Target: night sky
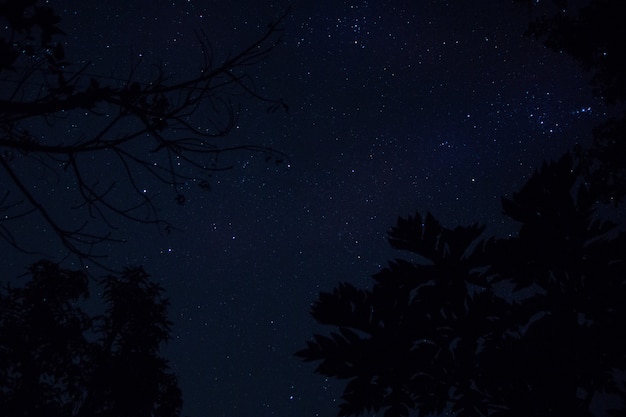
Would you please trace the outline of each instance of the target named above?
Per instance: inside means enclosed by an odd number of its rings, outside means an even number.
[[[164,349],[179,377],[185,403],[183,413],[190,416],[299,416],[306,417],[335,415],[340,384],[313,374],[314,365],[299,362],[293,355],[318,328],[309,315],[309,307],[320,291],[330,290],[341,280],[368,287],[371,276],[396,255],[388,247],[384,235],[400,216],[430,211],[447,226],[479,222],[488,224],[487,234],[503,236],[516,228],[501,217],[500,198],[517,190],[545,159],[556,158],[576,143],[590,144],[590,127],[602,120],[605,110],[600,101],[592,98],[587,76],[567,56],[556,54],[522,35],[530,19],[529,10],[502,0],[479,1],[403,0],[294,1],[284,24],[284,40],[258,68],[250,70],[265,95],[284,99],[290,110],[268,113],[264,104],[244,99],[237,129],[220,143],[245,143],[270,146],[289,155],[289,161],[278,165],[253,152],[234,155],[235,169],[214,176],[210,193],[193,186],[185,193],[189,203],[180,208],[155,180],[146,180],[145,187],[177,229],[168,235],[154,227],[119,221],[116,234],[129,242],[105,247],[111,266],[142,265],[168,292],[174,337]],[[126,77],[130,63],[142,58],[147,66],[161,64],[168,74],[182,78],[193,73],[201,60],[194,29],[206,31],[218,56],[226,56],[259,36],[290,5],[287,1],[134,0],[95,2],[71,0],[49,2],[62,17],[68,59],[73,62],[94,61],[90,72]],[[63,251],[55,237],[33,218],[13,226],[20,237],[46,246],[45,253],[60,259]],[[17,255],[5,261],[4,276],[15,276],[38,257]],[[42,182],[52,206],[58,197],[57,190],[72,184]],[[46,135],[62,135],[65,131],[52,125]],[[76,127],[89,134],[89,122]],[[79,267],[71,258],[65,265]],[[5,253],[12,251],[2,242]]]

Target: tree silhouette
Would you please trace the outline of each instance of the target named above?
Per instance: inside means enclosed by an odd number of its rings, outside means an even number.
[[[626,328],[626,233],[616,231],[614,225],[594,218],[594,192],[574,175],[572,158],[568,154],[557,162],[544,165],[512,199],[503,199],[504,214],[521,223],[518,235],[510,238],[478,240],[484,228],[476,225],[446,229],[431,215],[401,218],[388,235],[391,247],[411,252],[417,261],[397,260],[374,276],[374,288],[365,291],[343,282],[331,293],[321,293],[310,312],[319,323],[337,327],[329,336],[317,335],[296,355],[308,361],[319,361],[318,373],[347,380],[339,410],[340,417],[383,409],[386,417],[405,416],[417,409],[420,415],[438,415],[448,408],[458,416],[591,416],[591,400],[600,392],[615,394],[626,400],[626,391],[614,374],[626,371],[626,343],[620,335]],[[624,405],[613,415],[624,412]]]
[[[93,417],[97,416],[170,417],[179,415],[182,404],[181,395],[175,375],[170,372],[167,361],[159,355],[160,345],[170,337],[170,323],[167,318],[167,300],[163,298],[160,286],[150,281],[146,272],[140,268],[128,268],[119,276],[107,276],[99,282],[106,308],[103,314],[90,314],[85,311],[94,309],[93,301],[87,304],[89,296],[88,278],[84,272],[64,269],[49,261],[39,261],[29,268],[30,279],[23,287],[6,287],[0,294],[0,405],[4,417],[44,416]]]
[[[0,161],[4,189],[0,195],[0,236],[15,248],[29,250],[11,231],[11,222],[30,215],[38,215],[57,236],[68,251],[83,260],[95,260],[101,255],[93,250],[97,243],[124,240],[111,234],[120,217],[137,222],[158,224],[169,230],[172,226],[159,216],[153,193],[147,193],[148,184],[156,183],[172,192],[174,201],[183,206],[187,200],[184,191],[193,186],[209,190],[212,173],[230,168],[231,164],[223,156],[241,151],[260,153],[277,164],[285,160],[282,153],[261,145],[221,144],[217,140],[228,135],[238,121],[240,100],[250,99],[266,104],[269,112],[288,107],[283,101],[261,95],[248,72],[266,58],[280,41],[282,16],[269,25],[265,33],[239,51],[219,61],[206,36],[198,31],[199,61],[197,74],[187,79],[176,80],[159,69],[151,78],[137,79],[138,62],[123,79],[93,76],[88,73],[91,63],[78,67],[66,60],[63,45],[53,39],[63,33],[58,26],[60,19],[52,9],[33,0],[8,0],[0,2],[0,19],[5,27],[0,38],[0,80],[3,85],[0,95]],[[55,203],[70,201],[72,211],[61,216],[53,210],[46,194],[51,187],[57,195],[67,186],[68,191],[54,199]]]
[[[596,94],[610,103],[622,102],[626,101],[626,81],[623,75],[626,71],[626,64],[622,58],[623,52],[623,42],[626,37],[626,29],[623,24],[626,8],[622,1],[616,0],[593,0],[579,1],[551,0],[554,6],[552,10],[544,6],[535,9],[540,13],[529,25],[528,34],[544,41],[544,44],[555,52],[568,54],[573,58],[586,70],[593,73],[592,82]],[[514,0],[518,2],[528,3],[531,8],[533,3],[529,0]]]
[[[526,417],[533,416],[590,416],[599,393],[612,394],[622,401],[603,406],[616,416],[625,414],[626,394],[623,379],[626,368],[626,345],[621,335],[626,328],[626,234],[611,223],[594,217],[598,201],[618,204],[626,194],[626,168],[623,158],[626,141],[625,117],[610,119],[595,129],[593,146],[585,149],[578,147],[555,163],[544,164],[512,198],[502,200],[503,214],[520,223],[518,235],[504,239],[479,239],[483,229],[478,226],[445,228],[430,214],[398,219],[398,225],[389,232],[389,242],[394,248],[411,252],[413,260],[396,260],[375,276],[373,289],[361,290],[345,282],[330,293],[321,293],[311,312],[317,322],[337,327],[329,336],[317,335],[296,355],[308,361],[319,361],[317,373],[347,380],[338,415],[357,415],[373,410],[383,410],[386,417],[405,416],[417,410],[420,415],[437,415],[448,409],[456,416]],[[559,11],[539,18],[530,24],[528,34],[544,40],[548,48],[569,54],[593,75],[594,92],[610,104],[622,104],[626,98],[622,44],[626,36],[622,22],[625,10],[622,2],[612,0],[577,2],[553,0]],[[527,4],[534,14],[536,2],[516,0]]]
[[[619,0],[589,0],[578,2],[563,0],[552,0],[553,8],[527,0],[514,0],[528,5],[534,18],[529,25],[527,35],[543,41],[544,45],[558,53],[565,53],[570,56],[592,75],[591,83],[595,95],[617,108],[621,116],[612,117],[594,129],[592,146],[585,148],[579,147],[577,151],[581,168],[589,182],[593,182],[599,199],[606,203],[619,204],[626,196],[626,165],[622,157],[626,154],[626,115],[623,111],[623,105],[626,101],[626,62],[623,58],[623,46],[626,39],[626,26],[622,23],[626,17],[626,4]]]

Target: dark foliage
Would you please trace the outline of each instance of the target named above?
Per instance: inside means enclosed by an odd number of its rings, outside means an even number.
[[[610,103],[626,102],[626,81],[623,75],[626,71],[626,63],[623,57],[623,45],[626,38],[626,27],[623,23],[626,16],[626,5],[620,0],[552,1],[556,6],[553,14],[542,15],[530,24],[528,34],[543,40],[546,46],[558,53],[566,53],[576,60],[586,70],[592,72],[593,76],[592,82],[595,89],[595,93]]]
[[[595,193],[600,201],[618,206],[626,197],[626,112],[621,118],[612,118],[593,129],[593,145],[586,149],[580,147],[576,149],[580,167],[587,181],[594,185]]]
[[[570,56],[592,75],[593,92],[608,104],[622,107],[626,102],[626,59],[624,59],[624,46],[626,42],[626,2],[619,0],[584,0],[578,1],[552,0],[553,8],[543,5],[536,6],[529,0],[515,0],[516,2],[527,3],[533,13],[534,19],[529,23],[528,35],[543,41],[546,46],[558,53],[564,53]],[[626,115],[614,118],[597,127],[593,133],[593,142],[591,147],[578,149],[579,162],[587,180],[594,184],[600,200],[605,203],[619,204],[626,196],[626,165],[623,160],[626,153]]]
[[[169,338],[170,324],[167,318],[167,300],[163,298],[161,288],[150,280],[142,268],[127,269],[119,276],[108,276],[102,279],[98,288],[102,293],[106,308],[103,314],[88,314],[85,308],[89,294],[88,277],[83,272],[64,269],[49,261],[40,261],[29,268],[30,280],[21,287],[7,287],[0,294],[0,409],[5,417],[47,416],[64,417],[121,417],[173,417],[180,414],[182,400],[176,377],[169,369],[167,361],[159,355],[159,347]]]
[[[251,100],[267,106],[269,114],[287,105],[281,100],[269,98],[259,93],[249,72],[265,59],[281,40],[280,17],[253,41],[236,52],[219,61],[205,35],[197,31],[198,57],[197,73],[187,78],[165,73],[160,67],[144,79],[138,79],[139,63],[131,63],[132,70],[118,78],[96,76],[91,63],[75,66],[66,57],[62,43],[54,41],[62,32],[59,27],[60,18],[48,7],[35,0],[1,0],[0,8],[0,81],[0,171],[4,172],[0,197],[0,236],[12,246],[25,251],[31,250],[12,233],[11,223],[31,214],[40,217],[70,253],[83,260],[97,260],[103,255],[94,250],[100,242],[121,242],[126,237],[112,235],[121,219],[160,225],[168,232],[173,227],[158,215],[157,192],[146,193],[146,188],[164,189],[172,193],[171,200],[183,206],[187,201],[186,192],[194,185],[208,191],[213,173],[231,168],[232,163],[223,157],[238,152],[259,153],[277,165],[286,158],[282,153],[261,145],[219,143],[237,125],[240,101]],[[69,201],[62,216],[52,208]],[[51,204],[48,190],[58,194],[69,185]]]
[[[544,165],[517,194],[502,201],[503,213],[521,224],[517,236],[505,239],[478,240],[483,228],[476,226],[448,229],[440,225],[431,214],[400,219],[388,235],[392,247],[418,254],[420,261],[396,260],[374,277],[375,283],[371,290],[360,290],[344,282],[331,293],[322,293],[312,308],[312,315],[320,323],[337,327],[329,336],[316,335],[297,355],[307,361],[318,361],[317,373],[348,380],[338,415],[355,415],[383,409],[385,417],[405,416],[417,411],[421,415],[437,415],[448,409],[457,416],[527,417],[542,416],[592,416],[592,403],[599,393],[610,394],[622,399],[621,407],[615,400],[612,415],[625,415],[626,390],[621,379],[626,371],[626,343],[622,336],[626,328],[626,235],[609,222],[594,217],[597,202],[619,203],[626,194],[624,151],[626,130],[623,118],[609,120],[595,129],[592,147],[580,147],[557,162]],[[595,0],[580,2],[553,0],[557,12],[537,17],[535,1],[515,0],[527,3],[534,19],[527,34],[542,40],[555,51],[567,53],[593,74],[594,91],[609,104],[625,103],[626,69],[623,58],[625,6],[620,0]]]
[[[595,394],[602,392],[626,397],[625,389],[615,378],[615,371],[626,372],[626,340],[620,336],[626,328],[626,234],[617,232],[612,224],[594,219],[592,191],[575,176],[572,158],[568,155],[557,162],[544,165],[519,192],[502,202],[505,215],[521,223],[516,238],[478,240],[483,228],[478,226],[445,228],[431,215],[401,218],[388,235],[391,246],[418,255],[421,261],[396,260],[374,277],[374,288],[364,291],[344,282],[331,293],[322,293],[311,309],[313,317],[320,323],[337,327],[329,336],[317,335],[296,355],[308,361],[320,361],[317,373],[348,380],[339,411],[340,417],[382,410],[386,417],[407,416],[414,409],[421,415],[437,415],[448,408],[458,416],[532,417],[537,416],[591,416],[590,406]],[[624,407],[613,415],[624,415]]]

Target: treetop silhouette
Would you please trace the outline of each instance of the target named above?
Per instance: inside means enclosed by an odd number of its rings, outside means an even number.
[[[84,272],[64,269],[49,261],[39,261],[29,268],[30,279],[21,287],[5,287],[0,294],[0,408],[5,417],[22,417],[40,415],[75,417],[116,416],[174,417],[180,414],[182,400],[176,377],[170,370],[167,361],[159,355],[159,348],[170,336],[170,323],[167,318],[168,301],[163,297],[161,287],[151,281],[147,273],[141,268],[128,268],[119,276],[107,276],[100,281],[105,310],[99,314],[87,313],[87,301],[90,297],[88,278]],[[93,300],[88,309],[93,310]]]
[[[543,40],[545,45],[557,53],[567,53],[586,70],[592,72],[592,82],[594,93],[611,104],[626,101],[626,85],[623,74],[626,70],[626,64],[623,59],[623,41],[626,37],[626,29],[622,23],[626,13],[626,6],[620,0],[592,0],[580,1],[552,0],[554,6],[550,12],[536,16],[535,20],[530,23],[527,34]],[[518,2],[526,3],[534,10],[548,11],[549,7],[543,6],[533,7],[530,0],[514,0]]]
[[[519,3],[526,3],[530,9],[532,18],[526,34],[543,42],[545,46],[558,53],[565,53],[574,59],[583,69],[592,75],[591,83],[594,95],[600,98],[607,104],[613,107],[615,114],[593,129],[593,143],[589,147],[577,146],[576,151],[581,168],[589,182],[594,183],[598,199],[605,203],[620,204],[626,195],[626,165],[623,157],[626,153],[626,114],[623,106],[626,101],[626,62],[623,58],[623,46],[626,39],[626,26],[622,23],[626,17],[626,4],[619,0],[592,0],[578,1],[556,0],[538,3],[527,0],[513,0]],[[555,7],[548,7],[549,2]]]
[[[544,165],[513,198],[503,200],[504,214],[521,223],[517,237],[478,240],[484,228],[476,225],[451,229],[442,226],[431,214],[402,217],[388,235],[391,246],[418,256],[418,261],[395,260],[375,276],[373,288],[365,291],[343,282],[330,293],[321,293],[310,312],[318,322],[337,328],[327,336],[318,334],[296,355],[308,361],[319,361],[316,373],[347,380],[339,410],[340,417],[382,410],[386,417],[405,416],[417,409],[420,415],[438,415],[448,408],[458,416],[591,416],[591,401],[600,392],[622,396],[626,394],[613,372],[626,371],[625,344],[618,336],[626,326],[626,259],[626,234],[616,231],[614,225],[594,218],[592,191],[573,174],[574,165],[569,154],[556,162]]]

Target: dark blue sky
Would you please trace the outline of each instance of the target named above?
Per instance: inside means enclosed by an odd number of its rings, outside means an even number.
[[[284,41],[252,74],[263,93],[286,100],[291,111],[267,113],[263,104],[244,100],[237,128],[224,142],[269,145],[290,155],[289,164],[266,163],[262,154],[234,154],[235,168],[214,177],[211,193],[190,188],[185,207],[177,206],[153,179],[144,184],[178,230],[166,235],[149,226],[120,222],[117,236],[129,239],[126,244],[106,246],[112,265],[142,264],[164,286],[171,301],[174,336],[166,349],[183,387],[186,416],[327,416],[336,414],[337,385],[313,374],[313,365],[299,363],[292,355],[317,328],[307,313],[319,291],[330,290],[339,280],[369,286],[370,276],[395,255],[386,247],[385,234],[399,216],[429,210],[446,225],[486,222],[488,234],[504,235],[515,230],[500,217],[500,197],[514,192],[544,159],[556,157],[577,142],[588,144],[590,128],[605,112],[599,101],[592,100],[586,77],[568,57],[556,55],[522,35],[529,19],[528,9],[500,1],[395,0],[309,1],[294,1],[284,24]],[[206,31],[219,58],[255,39],[287,6],[288,2],[132,0],[99,2],[49,1],[62,17],[68,58],[73,62],[93,61],[92,73],[127,77],[130,63],[142,58],[148,73],[151,64],[161,65],[174,79],[191,75],[202,63],[193,29]],[[51,255],[62,255],[53,236],[34,220],[16,230],[44,244]],[[34,259],[17,256],[4,267],[8,274],[21,269]],[[50,126],[47,135],[64,135],[64,131]],[[51,203],[59,195],[47,190]],[[89,132],[88,122],[76,128]]]

